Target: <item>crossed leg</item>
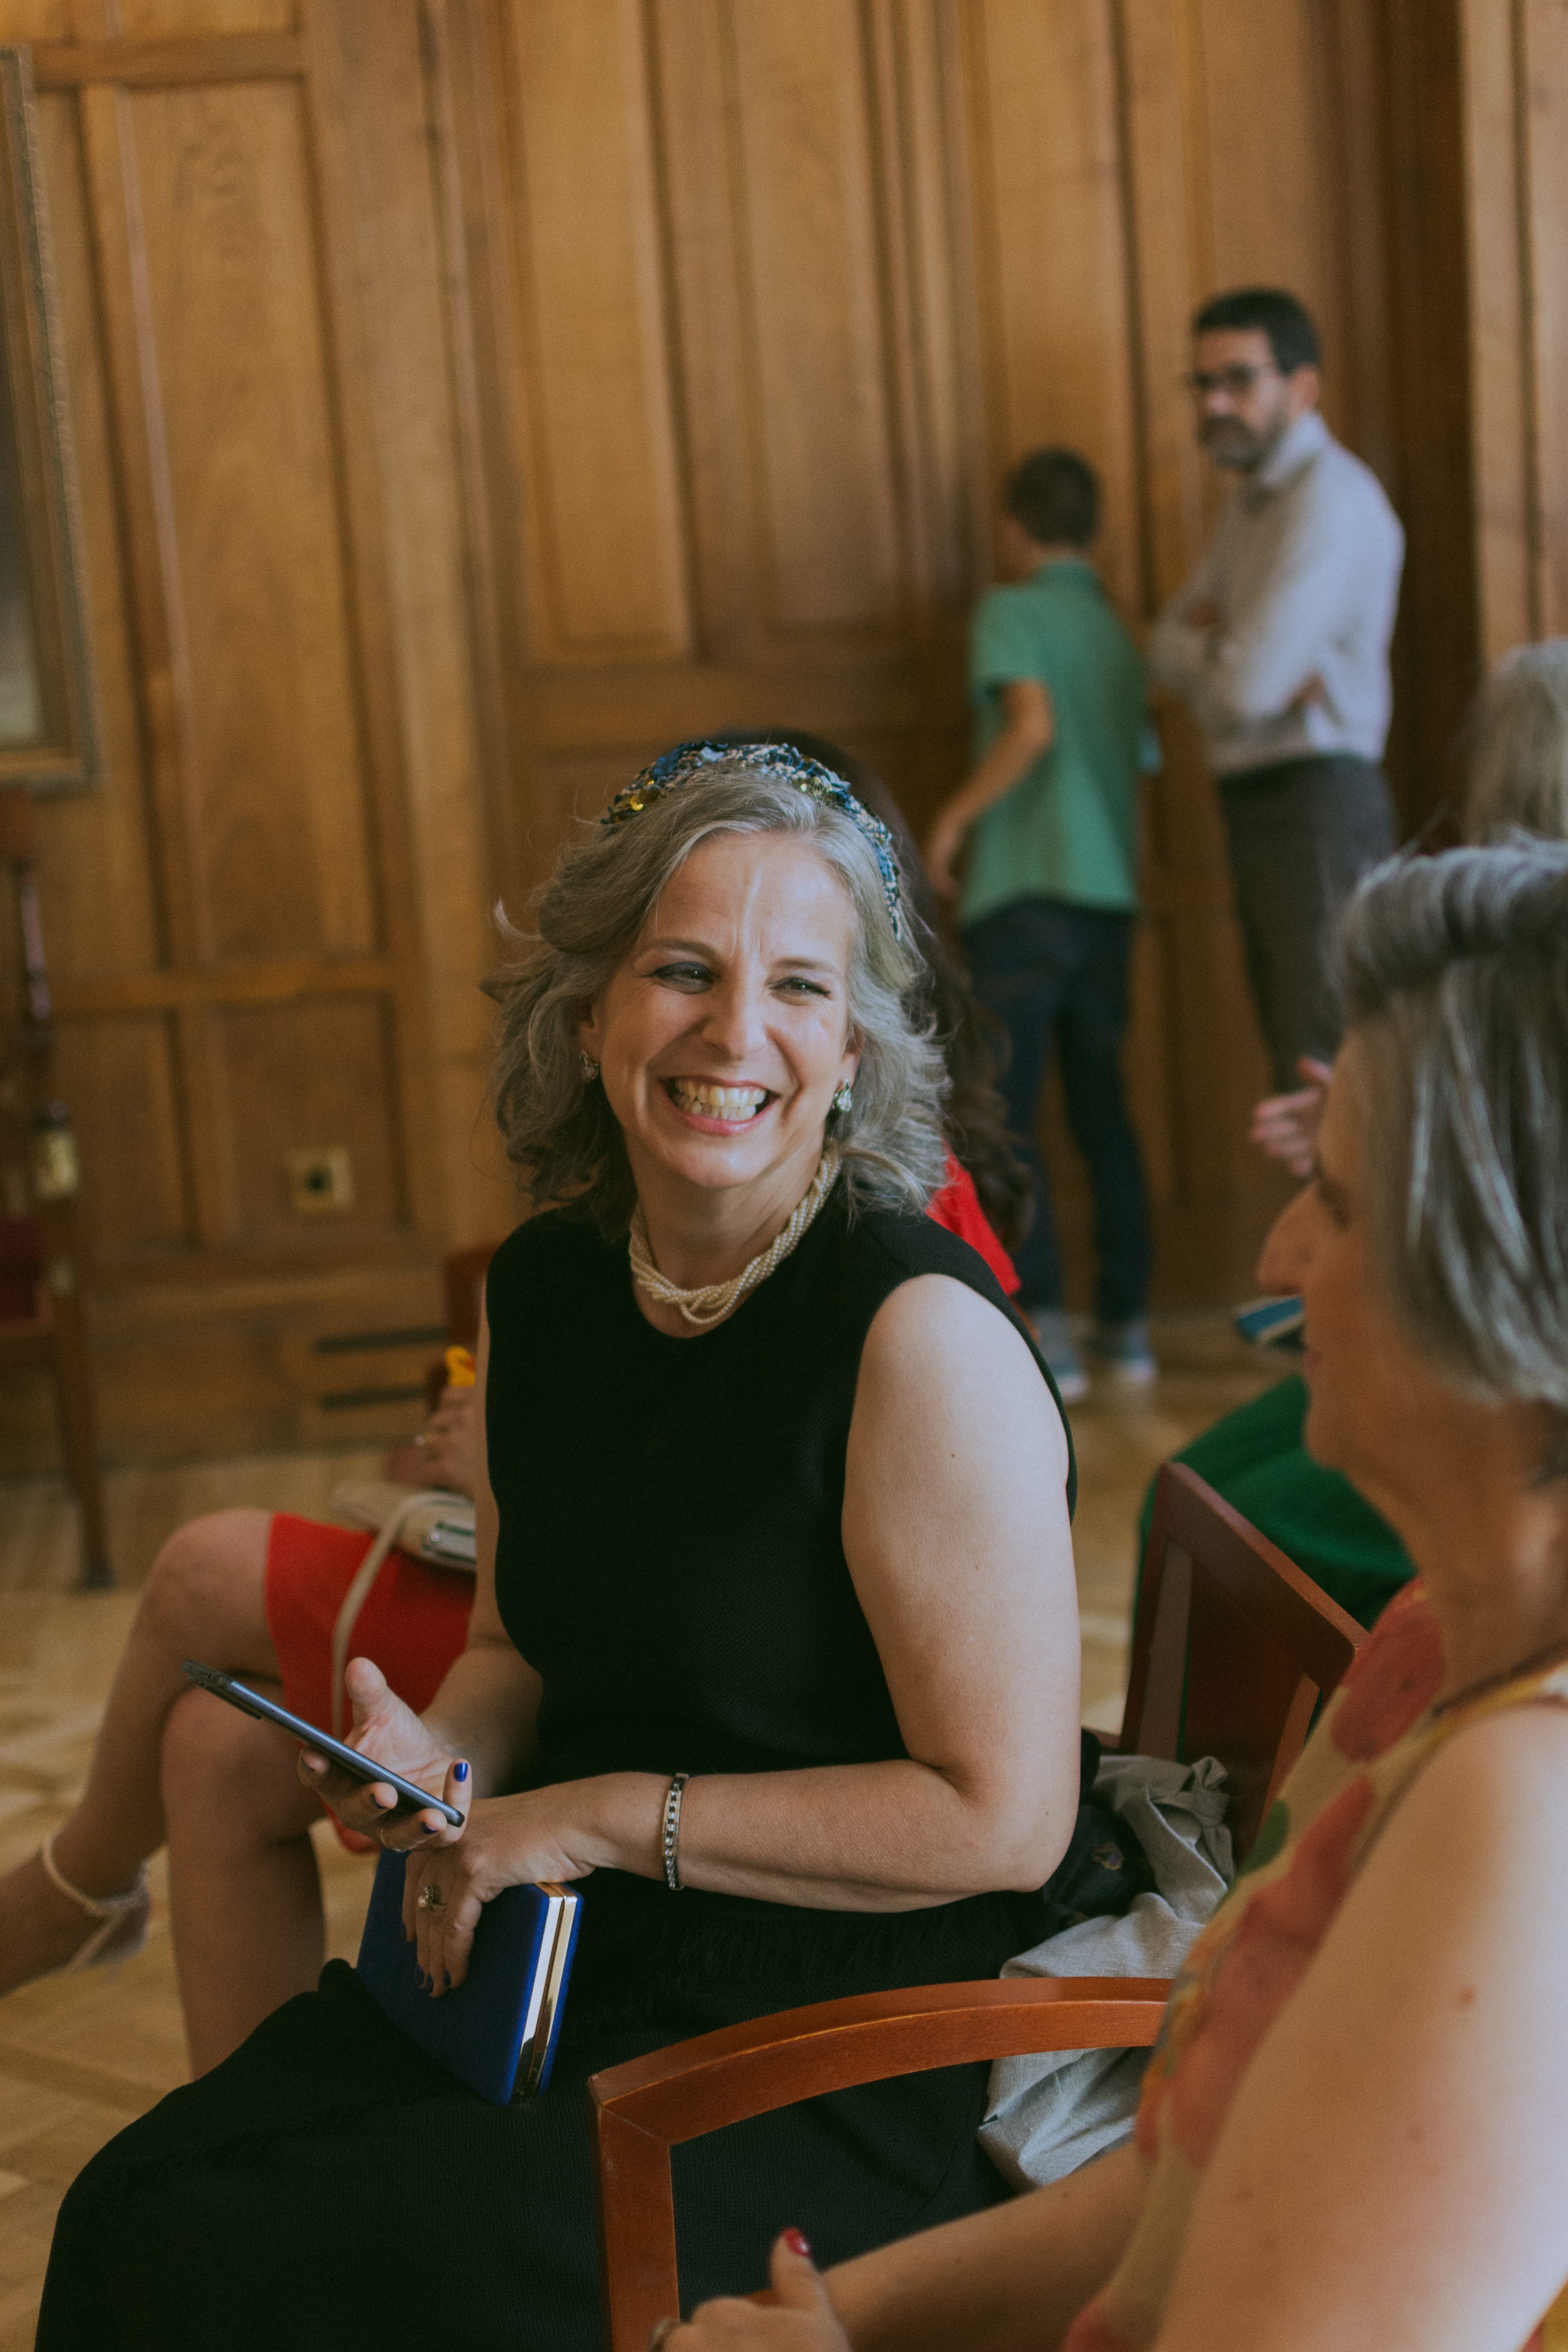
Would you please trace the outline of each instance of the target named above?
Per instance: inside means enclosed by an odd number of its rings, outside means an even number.
[[[189,1685],[180,1662],[193,1655],[276,1690],[279,1667],[266,1617],[266,1568],[270,1513],[231,1509],[189,1523],[164,1543],[149,1578],[109,1698],[83,1796],[54,1840],[54,1859],[63,1876],[90,1897],[126,1891],[148,1854],[169,1843],[174,1944],[194,2074],[214,2065],[283,2000],[314,1983],[323,1948],[320,1887],[308,1831],[320,1808],[297,1778],[292,1744]],[[0,1880],[0,1993],[67,1963],[84,1938],[83,1912],[52,1884],[37,1854]]]

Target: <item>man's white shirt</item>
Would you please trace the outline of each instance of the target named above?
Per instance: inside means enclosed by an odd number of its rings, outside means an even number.
[[[1203,732],[1212,766],[1220,776],[1310,756],[1349,752],[1376,763],[1384,749],[1393,703],[1388,658],[1405,551],[1404,530],[1373,471],[1334,439],[1315,410],[1294,420],[1259,470],[1240,479],[1194,575],[1157,622],[1150,644],[1150,666],[1157,680],[1187,701]],[[1223,616],[1215,629],[1194,627],[1185,615],[1207,602]],[[1297,699],[1316,677],[1322,692],[1298,707]]]

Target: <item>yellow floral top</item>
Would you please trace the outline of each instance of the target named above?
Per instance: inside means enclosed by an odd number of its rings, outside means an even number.
[[[1432,1754],[1466,1725],[1498,1709],[1542,1701],[1568,1705],[1568,1661],[1517,1676],[1435,1717],[1431,1709],[1445,1672],[1438,1633],[1426,1592],[1417,1580],[1392,1601],[1331,1700],[1262,1828],[1236,1887],[1200,1935],[1174,1987],[1144,2082],[1135,2135],[1148,2180],[1141,2216],[1119,2269],[1070,2329],[1063,2352],[1142,2352],[1155,2342],[1198,2187],[1251,2055],[1302,1977],[1392,1807]],[[1567,2286],[1521,2352],[1568,2352]]]

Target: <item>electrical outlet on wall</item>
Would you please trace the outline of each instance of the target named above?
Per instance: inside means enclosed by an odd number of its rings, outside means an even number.
[[[285,1156],[285,1169],[291,1204],[296,1214],[307,1217],[345,1213],[353,1208],[354,1195],[351,1155],[344,1147],[319,1147],[290,1150]]]

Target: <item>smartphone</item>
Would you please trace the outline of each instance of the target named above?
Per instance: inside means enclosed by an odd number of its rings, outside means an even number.
[[[183,1671],[195,1683],[250,1717],[277,1725],[363,1783],[381,1782],[392,1787],[410,1808],[433,1810],[454,1827],[462,1827],[465,1817],[459,1811],[366,1756],[343,1744],[268,1697],[254,1691],[224,1672],[188,1658],[183,1661]]]
[[[1250,1301],[1235,1310],[1233,1319],[1235,1328],[1242,1338],[1255,1345],[1299,1351],[1303,1348],[1304,1306],[1300,1297],[1274,1297]]]

